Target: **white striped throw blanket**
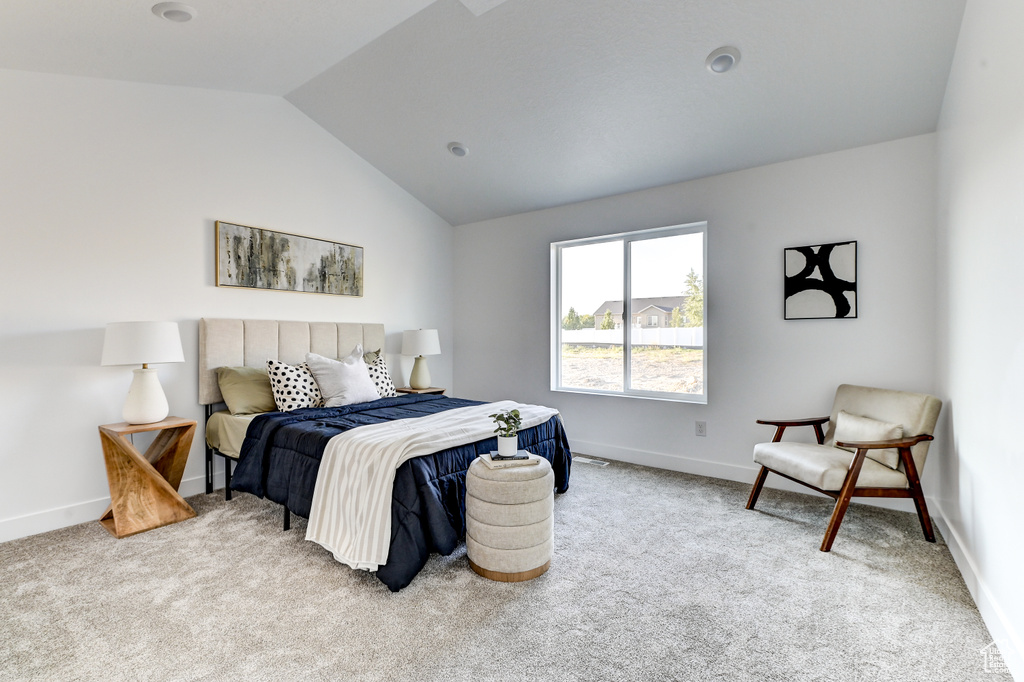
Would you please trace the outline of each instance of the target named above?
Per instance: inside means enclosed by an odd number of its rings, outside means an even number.
[[[336,560],[356,569],[375,571],[387,562],[391,533],[391,505],[396,472],[400,465],[411,458],[486,439],[494,435],[495,423],[487,416],[502,410],[519,409],[522,420],[521,429],[536,427],[559,413],[548,407],[503,401],[454,409],[431,415],[357,427],[332,437],[325,448],[318,472],[305,539],[316,542],[333,553]]]

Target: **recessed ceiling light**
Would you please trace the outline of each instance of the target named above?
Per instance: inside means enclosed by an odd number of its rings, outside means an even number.
[[[152,12],[159,17],[178,23],[184,23],[194,18],[198,13],[196,9],[188,5],[178,2],[162,2],[152,6]]]
[[[461,143],[457,142],[452,142],[447,145],[448,151],[453,155],[457,157],[462,157],[466,156],[469,152],[468,148]]]
[[[729,71],[740,59],[740,53],[735,47],[725,46],[715,50],[709,54],[706,60],[706,65],[708,69],[714,73],[719,74]]]

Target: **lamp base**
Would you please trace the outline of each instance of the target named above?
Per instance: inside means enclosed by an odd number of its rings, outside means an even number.
[[[422,355],[416,357],[410,378],[410,387],[416,389],[422,389],[429,388],[431,380],[428,367],[425,359]]]
[[[147,424],[160,421],[167,417],[169,410],[169,406],[159,381],[156,369],[143,368],[133,370],[134,377],[122,412],[123,420],[129,424]]]

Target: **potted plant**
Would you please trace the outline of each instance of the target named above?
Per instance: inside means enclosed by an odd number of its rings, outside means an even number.
[[[519,409],[511,410],[503,410],[490,416],[498,428],[493,432],[497,434],[498,448],[498,455],[502,457],[512,457],[518,453],[518,431],[522,422]]]

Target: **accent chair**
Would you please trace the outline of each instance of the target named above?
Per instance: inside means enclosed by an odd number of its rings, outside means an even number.
[[[926,541],[934,542],[935,538],[920,482],[920,473],[924,468],[929,446],[942,403],[931,395],[843,384],[838,387],[830,415],[826,417],[792,420],[757,420],[757,423],[776,426],[773,442],[756,444],[753,453],[753,460],[761,466],[745,508],[753,510],[770,471],[836,499],[836,503],[820,548],[824,552],[830,551],[852,497],[878,497],[909,498],[914,501]],[[814,429],[817,443],[781,442],[785,429],[798,426],[809,426]]]

